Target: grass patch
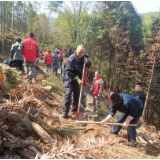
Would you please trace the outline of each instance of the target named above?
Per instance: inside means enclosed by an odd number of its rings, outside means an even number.
[[[2,90],[5,95],[8,91],[9,93],[10,88],[15,88],[17,84],[18,86],[19,82],[19,77],[17,71],[15,69],[11,68],[7,65],[2,63],[0,63],[0,72],[1,74],[5,74],[6,76],[6,80],[4,82],[3,86],[4,86],[6,87],[2,89]]]
[[[62,81],[57,77],[56,78],[55,74],[51,73],[48,74],[50,75],[46,78],[47,82],[46,81],[47,86],[51,86],[52,87],[51,90],[52,92],[57,94],[61,96],[64,96],[65,90],[64,89],[64,85]]]
[[[2,63],[5,59],[4,58],[0,56],[0,62]]]
[[[100,108],[98,111],[98,117],[101,119],[105,118],[105,116],[106,118],[109,113],[109,111],[103,108]]]

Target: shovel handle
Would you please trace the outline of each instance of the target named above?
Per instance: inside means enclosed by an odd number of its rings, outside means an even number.
[[[80,90],[79,100],[77,113],[81,112],[80,111],[81,101],[83,88],[84,80],[85,68],[86,64],[85,61],[83,65],[82,78],[82,82]]]
[[[95,124],[101,124],[101,122],[89,121],[78,121],[77,119],[76,123],[82,123]],[[122,123],[111,123],[107,122],[106,124],[110,125],[114,125],[121,126],[124,124]],[[129,124],[129,126],[136,127],[137,127],[137,124]]]

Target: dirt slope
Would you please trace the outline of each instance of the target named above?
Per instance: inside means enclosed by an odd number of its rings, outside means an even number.
[[[126,129],[122,129],[118,137],[109,133],[113,126],[103,126],[95,124],[90,124],[83,126],[75,123],[75,119],[72,118],[70,112],[68,120],[60,117],[61,111],[62,111],[63,97],[55,97],[56,93],[52,93],[43,86],[42,85],[42,81],[47,77],[44,75],[38,75],[38,81],[34,85],[30,85],[22,75],[21,82],[17,88],[11,90],[9,100],[1,100],[0,107],[0,125],[1,129],[0,140],[0,150],[1,154],[0,158],[46,158],[58,158],[62,159],[69,158],[74,158],[78,159],[82,158],[97,159],[160,159],[160,132],[157,131],[154,126],[142,126],[138,129],[140,133],[137,135],[138,148],[130,148],[127,144],[127,133]],[[92,101],[92,97],[88,94],[88,106]],[[88,116],[87,118],[83,120],[89,120]],[[61,100],[62,98],[62,101],[57,100],[57,98]]]

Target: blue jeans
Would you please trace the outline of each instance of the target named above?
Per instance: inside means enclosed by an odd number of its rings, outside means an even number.
[[[127,130],[128,136],[128,141],[130,141],[136,143],[136,127],[132,127],[128,126]],[[129,115],[130,114],[122,113],[121,114],[119,118],[118,117],[117,123],[124,123],[126,119]],[[138,121],[142,113],[140,110],[135,117],[131,120],[130,124],[137,124]],[[110,132],[113,134],[119,135],[118,134],[119,132],[122,127],[123,126],[114,126],[112,131]]]
[[[58,65],[53,65],[53,74],[55,72],[56,77],[57,75],[58,69]]]

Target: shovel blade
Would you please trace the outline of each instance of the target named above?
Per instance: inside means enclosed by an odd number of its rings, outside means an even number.
[[[83,120],[83,113],[81,112],[76,112],[75,115],[75,119],[80,121]]]

